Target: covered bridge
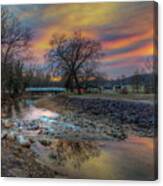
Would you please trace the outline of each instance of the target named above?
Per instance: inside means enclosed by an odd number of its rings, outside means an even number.
[[[61,93],[66,92],[66,89],[61,87],[28,87],[30,88],[26,88],[25,91],[29,93]]]

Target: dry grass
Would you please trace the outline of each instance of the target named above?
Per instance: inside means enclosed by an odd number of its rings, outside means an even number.
[[[117,93],[101,93],[103,94],[95,93],[88,93],[86,94],[79,95],[75,94],[71,95],[73,94],[69,95],[72,96],[85,97],[90,98],[103,98],[110,99],[108,98],[119,100],[132,100],[130,101],[134,100],[135,102],[135,100],[140,101],[148,101],[153,102],[155,98],[155,95],[153,94],[146,94],[142,93],[138,94],[134,93],[125,94]]]

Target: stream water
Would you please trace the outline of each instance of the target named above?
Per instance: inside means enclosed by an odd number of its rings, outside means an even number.
[[[69,178],[83,178],[106,179],[126,179],[153,180],[155,173],[155,140],[152,138],[141,137],[135,136],[129,136],[126,140],[120,141],[70,141],[62,139],[54,139],[50,148],[44,149],[45,147],[35,144],[31,147],[40,155],[37,157],[37,161],[65,175]],[[44,108],[38,108],[34,106],[34,101],[30,100],[26,100],[19,103],[19,104],[4,108],[2,109],[6,109],[8,113],[8,117],[16,118],[20,119],[31,120],[37,119],[42,117],[46,121],[47,118],[58,117],[58,114]]]

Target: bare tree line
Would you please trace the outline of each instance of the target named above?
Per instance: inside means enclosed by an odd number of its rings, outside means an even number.
[[[18,18],[13,15],[9,10],[9,9],[4,6],[3,6],[1,10],[1,73],[2,85],[1,83],[2,89],[2,99],[14,98],[23,94],[25,90],[26,87],[31,85],[31,82],[35,83],[35,84],[39,82],[47,81],[47,76],[44,76],[38,68],[34,64],[30,64],[30,61],[33,60],[33,56],[31,51],[30,48],[30,43],[33,37],[33,33],[31,28],[25,26],[20,22]]]
[[[24,64],[22,63],[30,57],[28,53],[29,43],[32,38],[32,33],[30,29],[28,28],[23,27],[22,25],[16,17],[14,17],[6,7],[2,7],[1,12],[1,66],[2,88],[2,97],[6,95],[7,94],[13,97],[17,95],[23,91],[24,87],[25,84],[27,80],[23,75]]]

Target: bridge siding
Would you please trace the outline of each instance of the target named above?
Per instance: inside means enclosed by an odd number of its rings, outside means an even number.
[[[65,88],[57,87],[37,87],[39,88],[34,87],[30,87],[25,89],[27,93],[28,92],[64,92],[67,90]]]

